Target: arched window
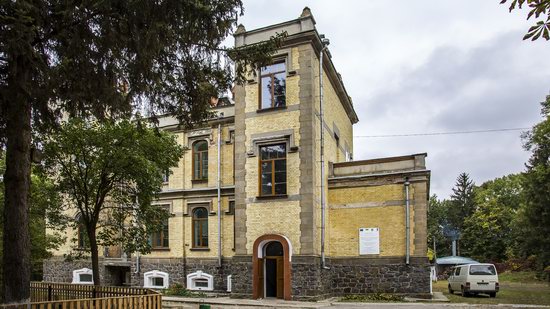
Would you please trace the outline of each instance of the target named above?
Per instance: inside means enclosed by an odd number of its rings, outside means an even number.
[[[208,180],[208,145],[207,141],[202,140],[194,143],[193,146],[193,180]]]
[[[265,256],[283,256],[284,254],[283,247],[281,243],[277,241],[270,241],[265,247]]]
[[[208,212],[206,208],[202,207],[198,207],[193,210],[192,224],[193,234],[193,248],[208,248]]]
[[[77,227],[77,238],[78,248],[81,249],[88,248],[89,244],[86,228],[81,214],[76,215]]]

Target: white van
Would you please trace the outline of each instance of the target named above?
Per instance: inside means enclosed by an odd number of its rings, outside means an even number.
[[[482,293],[487,294],[491,297],[496,297],[496,294],[499,290],[499,286],[498,275],[495,266],[492,264],[468,264],[466,265],[462,265],[456,266],[451,269],[451,274],[448,280],[448,287],[449,293],[453,294],[456,291],[460,291],[463,297],[472,294]]]

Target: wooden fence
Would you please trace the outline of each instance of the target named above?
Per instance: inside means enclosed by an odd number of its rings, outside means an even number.
[[[0,305],[0,309],[90,309],[94,308],[107,309],[125,309],[129,308],[144,309],[162,309],[162,295],[155,291],[149,289],[137,288],[85,285],[41,282],[31,282],[31,304],[7,305]]]

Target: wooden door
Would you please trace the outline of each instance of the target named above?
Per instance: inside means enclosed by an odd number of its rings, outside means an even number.
[[[264,284],[265,280],[264,275],[264,260],[263,258],[259,258],[258,260],[257,275],[259,279],[258,282],[258,297],[260,298],[264,298]]]
[[[283,257],[279,256],[276,259],[276,264],[277,276],[276,281],[277,279],[277,298],[281,299],[283,298],[284,284],[284,266]]]

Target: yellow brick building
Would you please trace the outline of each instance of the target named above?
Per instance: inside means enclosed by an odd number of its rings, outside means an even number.
[[[336,295],[381,292],[420,294],[429,292],[429,272],[427,268],[426,219],[430,172],[426,168],[424,154],[359,161],[353,161],[353,124],[358,121],[352,102],[326,48],[327,42],[316,30],[314,17],[306,7],[300,17],[294,20],[249,31],[240,25],[235,34],[236,47],[263,41],[276,33],[286,31],[288,35],[279,51],[275,54],[273,63],[250,75],[246,83],[235,87],[233,99],[219,99],[212,109],[218,116],[201,128],[186,131],[179,128],[175,119],[166,117],[160,119],[159,127],[175,134],[179,143],[187,149],[177,168],[172,169],[156,204],[169,210],[172,215],[161,232],[151,236],[153,251],[148,255],[122,254],[118,247],[102,248],[101,275],[105,284],[122,284],[161,288],[180,283],[193,290],[228,292],[234,297],[301,299],[319,299]],[[60,257],[71,249],[69,242],[44,266],[45,280],[79,282],[79,274],[90,273],[88,261],[65,261]],[[323,109],[321,114],[321,89],[323,94]]]

